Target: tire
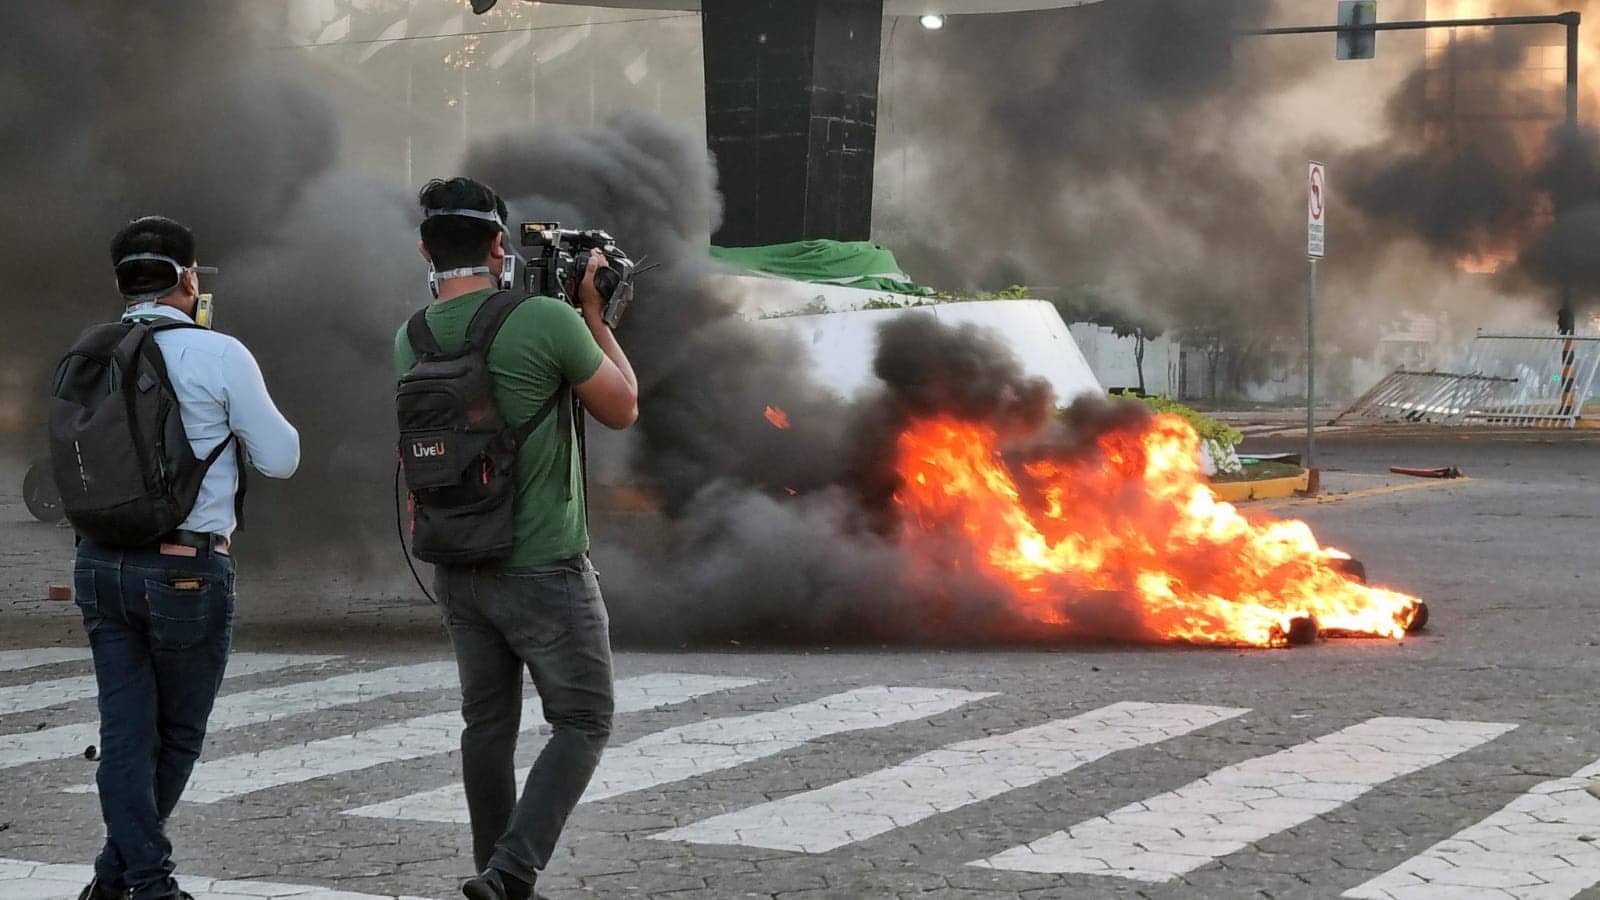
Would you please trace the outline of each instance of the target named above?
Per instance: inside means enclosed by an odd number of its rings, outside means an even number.
[[[48,461],[40,460],[32,463],[25,473],[23,487],[24,501],[28,510],[38,521],[55,525],[64,519],[64,512],[60,496],[53,479]]]
[[[1352,558],[1350,559],[1335,559],[1330,561],[1331,567],[1340,572],[1353,581],[1362,584],[1367,584],[1367,575],[1364,563],[1360,560]]]
[[[1419,603],[1419,608],[1417,614],[1406,630],[1408,634],[1423,631],[1427,626],[1429,619],[1429,609],[1427,603],[1424,601]]]

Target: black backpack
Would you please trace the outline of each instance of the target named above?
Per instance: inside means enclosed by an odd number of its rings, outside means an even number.
[[[52,469],[66,516],[80,536],[111,547],[136,548],[152,545],[177,528],[193,509],[205,473],[235,439],[231,434],[203,459],[195,457],[181,418],[179,404],[154,335],[160,331],[200,327],[183,321],[125,321],[96,325],[83,332],[58,365],[53,378],[48,427]]]
[[[426,307],[409,319],[406,332],[417,361],[399,381],[396,400],[400,459],[411,500],[412,551],[417,558],[437,564],[464,565],[499,562],[513,552],[518,451],[523,443],[552,413],[557,413],[564,431],[570,429],[569,389],[564,384],[529,420],[515,427],[508,425],[495,403],[487,355],[506,318],[527,298],[500,291],[485,300],[468,325],[463,345],[458,352],[444,354],[426,323]]]

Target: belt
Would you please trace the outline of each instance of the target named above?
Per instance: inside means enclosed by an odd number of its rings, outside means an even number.
[[[182,530],[175,530],[162,538],[158,543],[157,552],[163,555],[187,557],[195,557],[203,553],[211,553],[225,556],[230,555],[231,542],[226,536]]]

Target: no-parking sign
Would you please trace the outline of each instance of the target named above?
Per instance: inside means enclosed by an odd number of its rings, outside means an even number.
[[[1308,184],[1308,257],[1315,259],[1324,258],[1326,207],[1326,174],[1324,164],[1312,161],[1309,165]]]

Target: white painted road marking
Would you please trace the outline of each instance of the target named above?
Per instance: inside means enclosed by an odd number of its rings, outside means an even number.
[[[356,704],[396,694],[457,687],[457,670],[454,662],[436,662],[354,673],[219,696],[208,724],[208,734],[335,707]],[[77,756],[100,739],[98,721],[66,725],[34,732],[0,735],[0,769]]]
[[[606,752],[582,800],[589,802],[669,783],[767,758],[827,735],[887,726],[927,718],[995,694],[949,689],[872,686],[853,690],[798,705],[750,715],[712,719],[651,734]],[[459,784],[349,811],[348,815],[459,823],[468,822],[463,786]],[[518,781],[526,778],[527,770],[518,771]]]
[[[185,802],[210,803],[266,789],[390,763],[457,751],[464,726],[459,710],[416,718],[335,738],[204,762],[195,768],[184,797]],[[621,679],[615,685],[615,711],[622,714],[685,701],[699,696],[760,683],[755,679],[668,673]],[[536,695],[525,702],[521,716],[526,731],[542,723],[542,709]],[[70,792],[91,792],[94,786],[81,786]]]
[[[0,688],[0,716],[41,709],[96,697],[98,689],[95,675],[62,678]],[[230,658],[225,675],[230,678],[263,673],[298,666],[324,662],[339,658],[334,656],[246,653],[237,653]]]
[[[0,671],[12,671],[65,662],[74,662],[92,659],[91,652],[86,648],[69,648],[61,647],[0,651]]]
[[[1599,759],[1572,776],[1540,783],[1499,811],[1342,896],[1367,900],[1452,900],[1469,895],[1526,900],[1566,900],[1600,882],[1600,799],[1584,790],[1600,778]]]
[[[186,875],[181,871],[177,874],[181,887],[199,900],[427,900],[427,898],[391,895],[376,895],[316,887],[311,885],[217,879]],[[93,866],[52,864],[21,860],[0,858],[0,900],[75,900],[94,874]]]
[[[1512,724],[1409,718],[1374,718],[1306,743],[1219,770],[1176,791],[1162,794],[977,862],[971,865],[1028,872],[1097,874],[1151,882],[1165,882],[1350,802],[1379,784],[1444,761],[1514,729]]]
[[[1062,775],[1113,753],[1160,742],[1239,716],[1248,710],[1238,708],[1125,702],[1110,705],[1078,716],[991,737],[954,744],[864,776],[723,815],[655,835],[654,839],[822,853]]]

